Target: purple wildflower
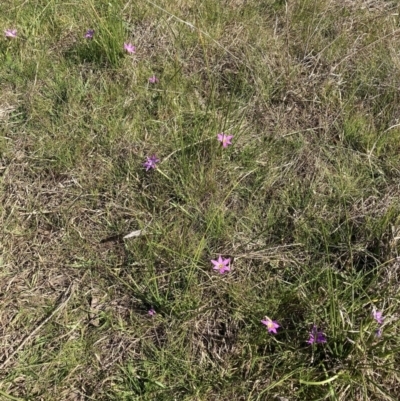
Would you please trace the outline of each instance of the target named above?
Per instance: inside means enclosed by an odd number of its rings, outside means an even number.
[[[275,321],[274,321],[267,317],[265,317],[265,320],[261,320],[261,323],[265,325],[267,328],[269,333],[272,333],[277,334],[277,330],[275,330],[281,326]]]
[[[219,141],[222,143],[223,148],[225,148],[229,145],[231,145],[231,140],[233,137],[233,135],[227,135],[224,133],[219,133],[217,136]]]
[[[218,259],[219,260],[211,260],[211,261],[214,266],[213,268],[214,270],[218,270],[221,275],[227,271],[230,271],[230,258],[226,259],[221,257],[221,254]]]
[[[374,319],[375,319],[378,324],[383,324],[383,319],[384,319],[382,315],[382,312],[380,311],[374,310],[372,314]]]
[[[157,313],[156,312],[153,308],[150,308],[148,311],[148,315],[153,316]]]
[[[83,36],[87,39],[92,39],[95,32],[93,29],[88,29],[85,35]]]
[[[15,29],[6,29],[4,32],[5,36],[9,38],[16,38],[17,36],[17,30]]]
[[[325,343],[327,342],[325,334],[321,331],[314,325],[310,333],[309,334],[309,339],[306,343],[311,344],[318,343],[316,344]]]
[[[128,53],[133,54],[136,52],[136,47],[130,43],[124,43],[124,51],[125,49]]]
[[[382,328],[378,328],[380,329],[376,330],[376,334],[375,332],[376,337],[381,337],[382,333]]]
[[[155,168],[157,163],[160,161],[155,155],[151,156],[147,156],[147,158],[146,162],[143,163],[143,166],[146,167],[146,171],[150,170]]]
[[[158,82],[159,81],[157,77],[154,75],[148,79],[149,82],[153,84]]]

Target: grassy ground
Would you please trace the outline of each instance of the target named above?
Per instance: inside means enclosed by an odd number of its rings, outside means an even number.
[[[0,38],[0,193],[1,197],[0,320],[0,400],[84,401],[173,400],[396,400],[400,399],[399,349],[400,213],[400,30],[399,7],[395,2],[356,0],[204,0],[166,1],[94,0],[65,2],[61,0],[6,0],[0,2],[0,29],[17,28],[18,38]],[[220,256],[232,258],[231,271],[222,275],[212,270],[211,260]],[[325,333],[327,343],[308,345],[309,333],[314,324]],[[277,335],[270,333],[260,322],[266,315],[280,324]],[[156,169],[145,171],[142,163],[153,153],[161,160]],[[233,136],[232,145],[223,149],[217,138],[219,131]],[[376,336],[379,325],[372,317],[373,310],[383,311],[382,336]],[[136,45],[135,55],[123,51],[124,41]],[[124,239],[125,234],[141,229],[141,236]],[[88,28],[96,30],[92,40],[83,38]],[[147,81],[154,73],[159,81],[153,84]]]

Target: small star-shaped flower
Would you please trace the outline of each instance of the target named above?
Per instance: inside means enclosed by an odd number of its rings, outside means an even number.
[[[374,310],[372,314],[373,314],[373,318],[375,319],[378,324],[383,324],[383,319],[384,319],[382,315],[382,312],[380,311]]]
[[[148,310],[148,315],[153,316],[156,314],[156,311],[152,308]]]
[[[233,135],[227,135],[224,133],[219,133],[217,136],[219,141],[222,143],[223,148],[226,148],[227,146],[232,144],[231,141],[231,140],[233,137]]]
[[[157,77],[154,75],[148,79],[149,82],[153,84],[158,82],[159,81]]]
[[[211,260],[212,264],[214,265],[213,269],[219,271],[220,274],[222,274],[226,272],[226,271],[230,271],[230,258],[228,258],[226,259],[221,257],[221,254],[218,259],[219,260]]]
[[[281,327],[280,326],[276,321],[274,321],[267,317],[265,317],[265,320],[261,320],[261,323],[265,325],[266,326],[269,333],[272,333],[277,334],[277,328]]]
[[[84,37],[88,39],[92,39],[95,31],[92,29],[88,29],[84,36]]]
[[[155,168],[157,163],[160,161],[155,155],[151,156],[147,156],[147,158],[146,162],[143,163],[143,166],[146,167],[146,171],[150,170]]]
[[[314,325],[310,333],[309,334],[309,339],[306,343],[311,344],[318,343],[316,344],[325,343],[327,342],[325,334],[321,331]]]
[[[16,38],[17,36],[17,30],[15,29],[6,29],[4,32],[5,36],[9,38]]]
[[[124,48],[128,53],[133,54],[136,52],[136,47],[130,43],[124,43]]]

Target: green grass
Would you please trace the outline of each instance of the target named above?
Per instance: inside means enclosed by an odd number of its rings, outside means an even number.
[[[399,400],[399,276],[400,198],[399,7],[389,1],[261,0],[142,1],[108,0],[71,1],[15,0],[0,3],[0,28],[18,28],[18,39],[0,38],[0,191],[1,195],[0,288],[0,400],[99,401],[241,400],[246,401]],[[222,275],[214,272],[210,261],[220,255],[232,258],[232,272]],[[313,323],[326,333],[327,344],[306,344]],[[270,334],[260,322],[266,315],[280,323],[277,336]],[[385,315],[382,337],[375,336],[378,326],[371,316],[375,307]],[[153,153],[161,159],[157,168],[146,173],[142,164]],[[234,136],[233,145],[223,149],[216,137],[222,131]],[[135,56],[123,52],[124,41],[138,47]],[[96,29],[93,40],[83,39],[88,28]],[[143,230],[139,237],[122,239],[133,230]],[[160,79],[156,85],[147,83],[153,73]],[[152,317],[146,313],[152,307],[158,312]]]

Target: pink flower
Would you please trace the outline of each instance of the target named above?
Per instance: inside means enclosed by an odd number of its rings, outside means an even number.
[[[16,38],[17,36],[17,30],[15,29],[6,29],[4,32],[6,37],[11,38]]]
[[[136,47],[130,43],[124,43],[124,48],[128,53],[133,54],[136,52]]]
[[[373,318],[375,319],[378,324],[383,324],[383,319],[382,312],[380,311],[374,310],[372,314],[373,314]]]
[[[218,136],[218,142],[219,140],[222,144],[223,148],[225,148],[229,145],[231,145],[231,140],[233,137],[233,135],[227,135],[223,133],[220,133],[216,136]]]
[[[281,326],[275,321],[274,321],[267,317],[265,317],[265,320],[261,320],[261,323],[265,325],[267,328],[269,333],[272,333],[277,334],[277,330],[275,330]]]
[[[148,310],[148,315],[153,316],[156,314],[156,311],[152,308]]]
[[[310,333],[309,334],[309,339],[306,343],[311,344],[318,343],[316,344],[325,343],[327,342],[325,334],[321,331],[314,325]]]
[[[95,31],[92,29],[88,29],[84,37],[88,39],[92,39]]]
[[[159,81],[157,77],[154,75],[148,79],[149,82],[153,84],[158,82]]]
[[[154,169],[156,166],[156,162],[157,164],[160,160],[154,155],[152,156],[147,156],[147,158],[146,162],[143,163],[143,166],[146,167],[146,171],[151,170],[149,169]]]
[[[221,254],[218,259],[219,260],[211,260],[212,264],[214,265],[213,269],[216,270],[218,270],[220,274],[222,274],[227,271],[230,271],[230,258],[226,259],[221,257]]]

